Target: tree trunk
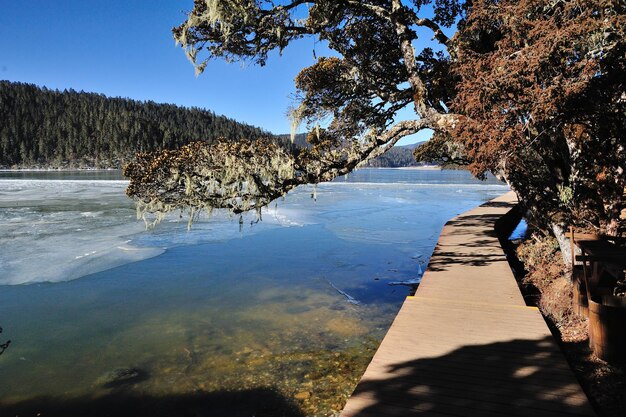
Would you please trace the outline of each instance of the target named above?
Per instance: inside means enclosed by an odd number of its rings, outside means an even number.
[[[551,224],[552,231],[559,244],[562,256],[563,261],[565,265],[568,269],[571,267],[574,254],[572,253],[570,239],[566,236],[562,225],[554,223]]]

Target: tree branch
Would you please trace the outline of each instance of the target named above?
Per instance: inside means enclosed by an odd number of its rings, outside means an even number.
[[[404,65],[408,74],[408,80],[412,87],[414,92],[414,106],[417,116],[424,117],[431,109],[428,108],[426,103],[427,97],[427,90],[423,81],[420,77],[417,68],[414,48],[412,42],[415,36],[410,30],[406,24],[401,21],[400,17],[404,9],[401,0],[392,0],[392,12],[391,19],[395,27],[399,39],[404,61]]]
[[[430,29],[435,33],[433,39],[435,39],[445,46],[448,46],[450,39],[445,35],[440,26],[430,19],[426,18],[418,18],[415,22],[416,25],[426,27]]]
[[[361,1],[347,0],[346,3],[355,8],[364,9],[374,13],[375,15],[384,19],[390,19],[390,12],[383,7],[375,5],[365,2]]]

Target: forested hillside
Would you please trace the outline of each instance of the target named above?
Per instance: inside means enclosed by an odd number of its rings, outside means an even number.
[[[174,105],[143,102],[121,98],[109,98],[103,95],[66,90],[62,92],[39,87],[29,84],[0,81],[0,167],[119,167],[138,151],[151,151],[159,149],[173,149],[192,141],[202,140],[211,142],[220,137],[233,138],[256,138],[270,134],[259,129],[222,116],[216,116],[213,112],[195,108],[188,109]]]
[[[418,163],[413,155],[413,151],[418,144],[403,146],[395,146],[385,153],[365,163],[367,167],[404,167],[424,165],[423,161]]]

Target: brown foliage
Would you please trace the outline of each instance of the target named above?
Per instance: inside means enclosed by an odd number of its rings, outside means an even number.
[[[474,1],[455,41],[455,73],[460,79],[452,108],[465,116],[452,132],[456,140],[463,144],[472,163],[471,169],[477,174],[487,171],[501,172],[536,214],[535,221],[544,224],[552,222],[584,223],[606,228],[618,215],[614,205],[622,194],[625,183],[626,142],[622,133],[626,130],[626,79],[625,44],[626,18],[623,3],[603,0],[573,1],[531,0]]]

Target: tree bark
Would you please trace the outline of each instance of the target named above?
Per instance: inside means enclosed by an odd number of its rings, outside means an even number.
[[[553,233],[559,244],[562,256],[563,261],[567,269],[571,268],[573,257],[574,255],[571,250],[571,244],[570,239],[566,236],[562,225],[555,223],[551,223],[551,228]]]

